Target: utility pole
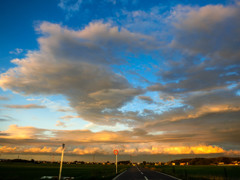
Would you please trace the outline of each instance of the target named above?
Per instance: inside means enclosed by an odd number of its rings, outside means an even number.
[[[95,163],[95,154],[93,154],[93,163]]]
[[[62,151],[61,160],[60,167],[59,176],[59,180],[61,180],[62,167],[63,159],[64,154],[65,144],[62,144]]]

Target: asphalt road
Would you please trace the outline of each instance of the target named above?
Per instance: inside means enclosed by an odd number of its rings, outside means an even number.
[[[175,178],[171,176],[169,176],[165,174],[159,173],[161,172],[152,171],[148,169],[142,168],[135,166],[130,168],[126,171],[113,179],[114,180],[180,180],[177,178]]]

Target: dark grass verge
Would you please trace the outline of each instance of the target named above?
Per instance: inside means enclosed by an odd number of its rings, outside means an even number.
[[[0,162],[0,180],[38,180],[43,176],[58,176],[59,172],[59,164],[38,164],[30,163],[4,162]],[[105,180],[109,180],[115,177],[116,176],[115,169],[115,165],[109,165],[89,164],[63,164],[62,176],[69,177],[75,177],[76,180],[100,180],[104,179]],[[120,173],[128,168],[128,166],[126,165],[119,165],[118,167],[119,173]]]
[[[143,166],[145,167],[155,171],[157,171],[174,176],[181,179],[185,180],[240,180],[240,166],[225,166],[205,165],[194,165],[190,166]]]

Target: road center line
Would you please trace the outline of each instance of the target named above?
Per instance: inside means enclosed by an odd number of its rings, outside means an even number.
[[[147,180],[149,179],[145,176],[144,175],[145,180]]]

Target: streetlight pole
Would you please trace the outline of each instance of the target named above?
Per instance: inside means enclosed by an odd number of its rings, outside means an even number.
[[[118,163],[117,158],[117,153],[116,156],[116,175],[117,173],[117,166],[118,164],[117,161]]]

